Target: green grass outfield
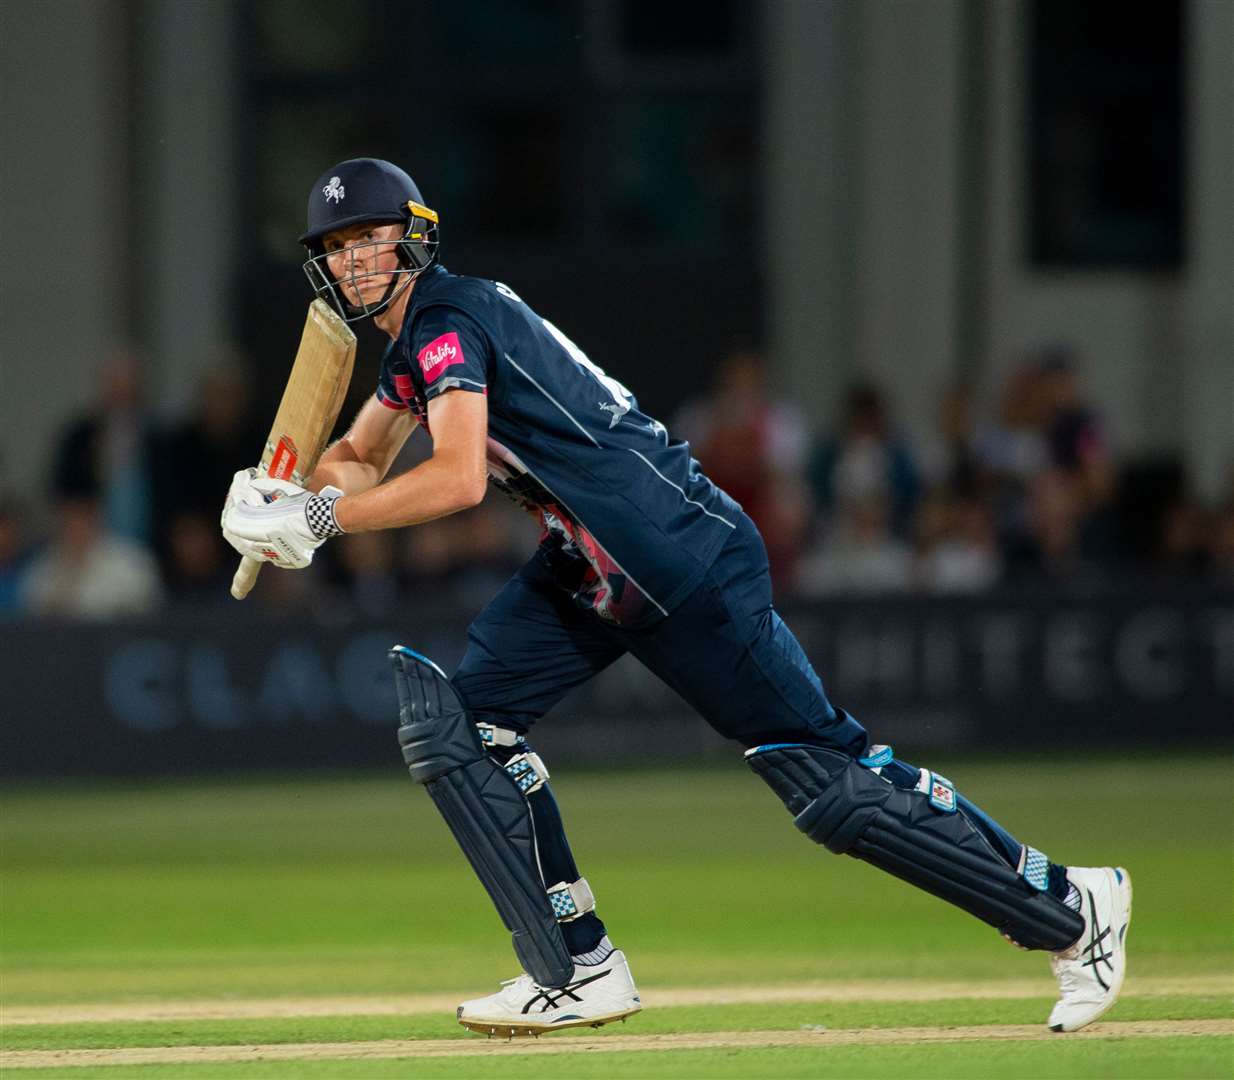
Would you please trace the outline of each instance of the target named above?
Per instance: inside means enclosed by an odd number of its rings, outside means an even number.
[[[124,1048],[180,1048],[147,1065],[89,1056],[28,1073],[39,1077],[444,1076],[786,1076],[1234,1076],[1234,775],[1227,755],[1214,760],[1156,759],[935,763],[1019,836],[1064,862],[1126,865],[1136,885],[1126,999],[1084,1036],[1040,1038],[1054,988],[1043,956],[1014,951],[982,925],[854,860],[832,857],[800,836],[774,796],[740,762],[704,769],[593,772],[550,763],[577,852],[614,939],[626,951],[649,1008],[626,1024],[507,1046],[468,1035],[454,1024],[449,1001],[488,992],[516,970],[506,935],[424,794],[400,774],[16,786],[0,797],[0,997],[5,1074],[24,1073],[31,1052],[111,1053]],[[199,1057],[231,1046],[270,1047],[236,1062]]]

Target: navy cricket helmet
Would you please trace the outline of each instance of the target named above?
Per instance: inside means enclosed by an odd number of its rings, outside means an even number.
[[[339,163],[321,174],[310,191],[307,208],[307,229],[299,238],[309,253],[304,269],[316,294],[329,300],[347,322],[377,314],[415,277],[435,261],[438,245],[438,214],[423,203],[419,189],[407,173],[388,161],[370,158],[356,158]],[[340,293],[338,279],[327,264],[323,238],[332,231],[367,222],[376,223],[404,223],[403,233],[396,242],[399,268],[391,272],[391,282],[379,302],[353,304]],[[351,246],[350,272],[340,276],[356,285],[365,275],[356,273],[355,250],[369,245]]]

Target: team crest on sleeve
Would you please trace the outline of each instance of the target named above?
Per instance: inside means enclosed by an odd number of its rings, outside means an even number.
[[[345,196],[345,187],[342,185],[340,176],[333,176],[322,190],[327,202],[331,201],[339,204]]]
[[[464,362],[464,355],[457,333],[449,332],[436,338],[418,352],[417,357],[426,382],[433,382],[447,367]]]

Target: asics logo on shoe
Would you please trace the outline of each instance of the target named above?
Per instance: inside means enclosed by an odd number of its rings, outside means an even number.
[[[575,991],[610,975],[612,968],[569,984],[561,989],[545,988],[538,988],[539,992],[525,1003],[521,1011],[524,1014],[528,1014],[537,1003],[543,1001],[543,1003],[538,1011],[542,1013],[560,1007],[560,1003],[567,999],[581,1002],[581,998]]]
[[[1112,934],[1112,925],[1101,929],[1098,924],[1096,904],[1091,890],[1086,890],[1091,914],[1090,921],[1089,940],[1082,950],[1082,955],[1086,956],[1081,966],[1092,967],[1094,976],[1106,992],[1110,991],[1110,985],[1102,975],[1099,965],[1103,962],[1112,973],[1114,969],[1113,960],[1114,953],[1108,949],[1106,941]]]

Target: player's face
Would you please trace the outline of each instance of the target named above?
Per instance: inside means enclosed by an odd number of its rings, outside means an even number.
[[[397,254],[397,242],[402,235],[403,227],[399,224],[362,223],[327,234],[323,239],[327,265],[340,287],[347,302],[355,306],[378,302],[388,287],[399,264]]]

